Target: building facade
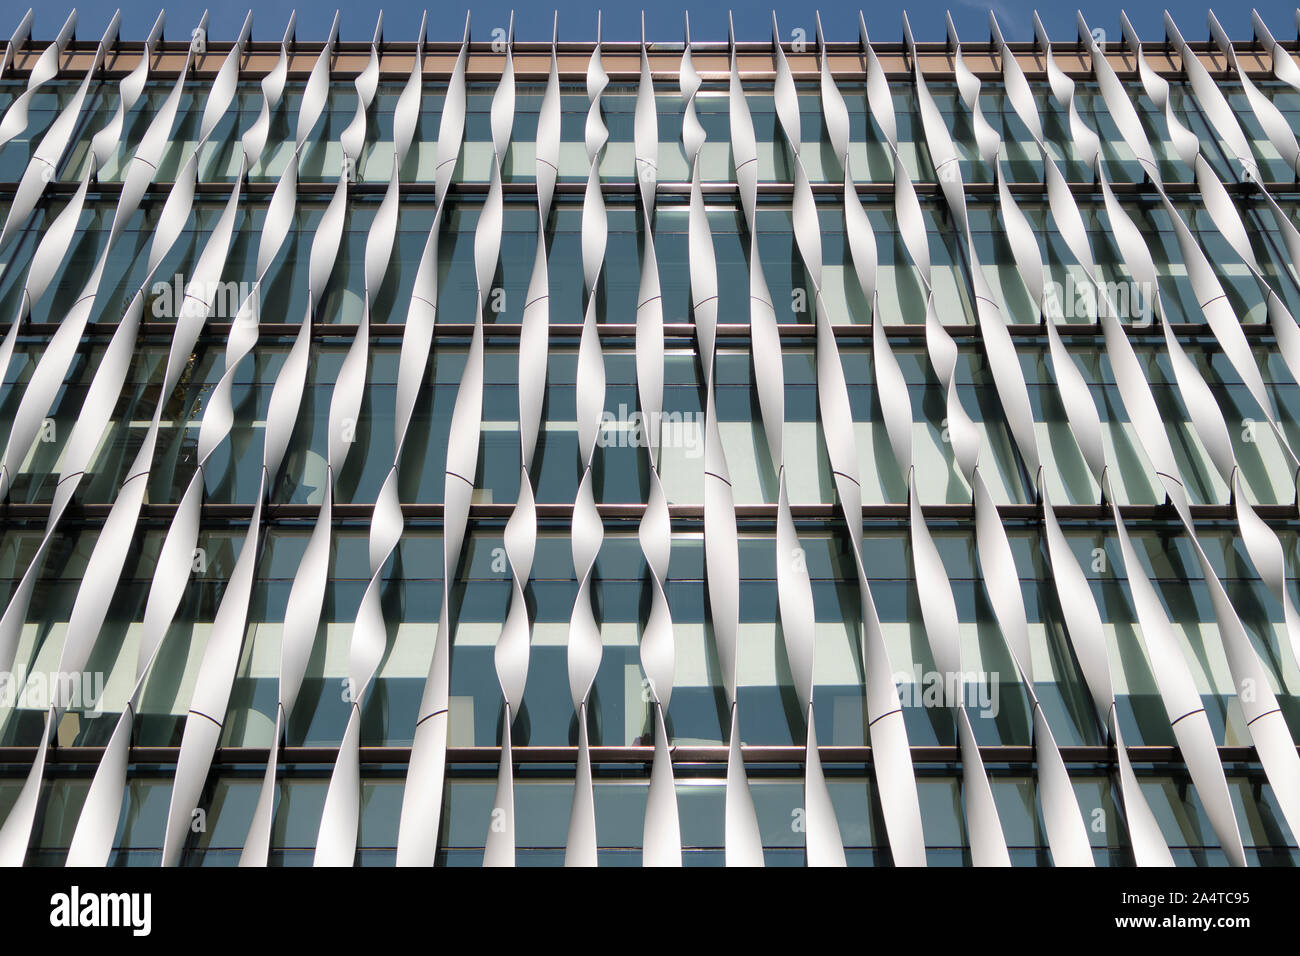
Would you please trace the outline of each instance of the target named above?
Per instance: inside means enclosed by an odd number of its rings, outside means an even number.
[[[5,46],[0,67],[0,863],[11,865],[1295,865],[1300,824],[1300,513],[1299,45],[1256,18],[1242,39],[1189,40],[1174,22],[1143,42],[1129,27],[1007,43],[1001,33],[923,41],[852,23],[772,24],[772,41],[675,38],[516,39],[511,23],[457,36],[387,35],[310,42],[274,36],[165,35],[81,37],[74,14],[53,41],[32,38],[30,12]]]

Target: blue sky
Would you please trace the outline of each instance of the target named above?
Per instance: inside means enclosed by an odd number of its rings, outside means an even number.
[[[430,10],[430,39],[459,39],[467,9],[473,10],[473,36],[490,40],[492,28],[505,25],[515,9],[517,39],[549,40],[554,4],[481,0],[472,4],[405,0],[390,0],[382,5],[349,3],[343,8],[342,35],[346,40],[368,39],[373,33],[377,9],[384,9],[386,38],[413,39],[424,10]],[[783,36],[800,26],[813,36],[813,12],[819,9],[829,39],[856,39],[858,10],[863,8],[870,37],[894,42],[902,37],[900,5],[823,0],[813,3],[778,0],[732,0],[739,39],[764,40],[770,36],[771,11],[775,8]],[[166,37],[183,37],[196,25],[205,7],[211,9],[210,34],[214,39],[230,39],[241,25],[249,4],[237,2],[210,4],[195,0],[154,3],[85,0],[76,4],[79,13],[78,38],[99,38],[116,8],[123,6],[123,35],[143,38],[163,6],[168,14]],[[1014,0],[908,0],[905,5],[917,39],[943,39],[945,10],[950,8],[962,39],[986,40],[988,9],[994,9],[1008,39],[1031,39],[1033,3]],[[658,0],[646,10],[647,34],[651,40],[680,41],[683,33],[683,11],[690,10],[694,39],[725,40],[728,4],[671,3]],[[560,38],[578,41],[594,39],[597,10],[604,8],[605,36],[611,39],[639,38],[640,7],[618,3],[566,2],[560,9]],[[336,6],[328,3],[258,0],[254,5],[253,37],[262,40],[280,38],[292,9],[298,8],[298,37],[307,41],[325,38]],[[1295,3],[1267,0],[1254,4],[1279,40],[1296,39]],[[1075,3],[1042,5],[1038,11],[1053,39],[1067,40],[1075,38]],[[1128,14],[1143,39],[1163,39],[1162,5],[1139,2],[1128,4]],[[1207,39],[1206,6],[1173,3],[1169,8],[1188,40]],[[1081,6],[1090,25],[1118,37],[1121,2],[1098,0]],[[39,40],[54,36],[72,6],[50,3],[36,6],[34,36]],[[1224,5],[1216,12],[1231,37],[1250,38],[1250,5]],[[0,16],[0,35],[8,36],[28,6],[20,2],[7,6]]]

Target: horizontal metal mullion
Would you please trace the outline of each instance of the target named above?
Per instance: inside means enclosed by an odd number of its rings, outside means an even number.
[[[350,342],[356,335],[356,324],[318,323],[311,328],[313,341],[341,338]],[[1096,323],[1073,323],[1055,326],[1064,340],[1101,339],[1101,327]],[[296,337],[301,328],[300,323],[263,323],[258,325],[259,345],[264,347],[267,339]],[[1178,339],[1213,338],[1213,330],[1207,323],[1166,323]],[[891,340],[925,340],[925,325],[917,323],[904,325],[885,324],[885,333]],[[472,323],[436,322],[433,328],[434,338],[470,338],[475,328]],[[1130,336],[1163,342],[1163,326],[1157,322],[1120,324]],[[175,322],[147,322],[140,325],[141,339],[160,338],[169,343],[176,332]],[[516,322],[484,323],[483,333],[487,338],[518,339],[522,325]],[[873,332],[871,323],[835,324],[832,331],[840,339],[869,339]],[[602,338],[633,338],[637,329],[634,323],[600,322],[597,329]],[[778,332],[784,338],[816,338],[817,327],[810,323],[779,323]],[[375,322],[370,325],[370,339],[401,339],[406,324]],[[1040,323],[1007,324],[1008,333],[1015,338],[1046,338],[1046,328]],[[56,323],[28,323],[20,328],[20,338],[50,338],[61,327]],[[748,339],[752,328],[748,323],[719,323],[715,334],[722,339]],[[567,323],[553,321],[550,327],[551,340],[578,339],[582,327],[579,321]],[[664,322],[664,335],[670,339],[693,339],[697,332],[693,323]],[[983,335],[978,324],[944,324],[944,329],[955,338],[981,340]],[[89,323],[82,341],[110,338],[118,328],[114,322]],[[1269,341],[1275,337],[1271,323],[1241,324],[1242,333],[1248,338]],[[219,321],[205,324],[200,340],[226,339],[233,323]]]
[[[511,753],[519,764],[576,764],[578,748],[570,746],[516,746]],[[807,754],[802,746],[745,746],[741,749],[747,764],[779,764],[802,765]],[[654,755],[653,746],[592,746],[592,764],[650,764]],[[725,766],[729,748],[717,745],[687,745],[671,747],[674,764],[701,763]],[[978,748],[985,764],[1035,764],[1037,755],[1034,746],[995,745]],[[334,764],[339,749],[330,747],[287,747],[280,749],[280,766],[296,764]],[[1110,764],[1115,758],[1114,747],[1101,745],[1061,746],[1061,757],[1069,764]],[[498,765],[502,749],[496,746],[448,747],[446,763]],[[69,765],[97,765],[103,757],[104,747],[53,747],[48,751],[50,763]],[[226,766],[266,764],[269,754],[268,748],[222,747],[217,749],[213,763]],[[820,761],[830,764],[871,764],[871,746],[819,746]],[[410,746],[362,746],[359,753],[362,764],[400,764],[410,762]],[[1126,749],[1132,763],[1179,764],[1182,758],[1178,748],[1170,746],[1133,746]],[[914,746],[910,748],[913,763],[960,765],[960,748],[953,746]],[[169,765],[177,763],[179,747],[131,747],[129,763],[148,765]],[[0,764],[30,765],[36,756],[37,747],[0,746]],[[1230,763],[1257,762],[1256,750],[1248,746],[1219,746],[1220,760]]]
[[[295,189],[299,199],[328,199],[336,190],[337,182],[298,182]],[[1110,182],[1113,193],[1123,196],[1134,195],[1158,197],[1158,192],[1150,182]],[[856,193],[867,198],[894,194],[894,182],[855,182]],[[348,195],[382,198],[389,186],[385,181],[349,184]],[[451,196],[487,196],[488,182],[452,183],[447,193]],[[195,195],[229,197],[233,183],[229,181],[198,182]],[[635,180],[600,182],[602,194],[636,196],[638,188]],[[401,195],[434,197],[437,185],[432,182],[404,182],[399,183]],[[964,182],[964,191],[969,195],[995,200],[999,190],[994,182]],[[683,181],[659,181],[655,186],[658,195],[690,196],[691,183]],[[1044,181],[1007,183],[1010,192],[1023,196],[1048,194]],[[762,182],[757,186],[760,196],[794,195],[793,182]],[[274,180],[246,182],[241,189],[245,195],[270,197],[278,184]],[[704,182],[701,189],[706,196],[735,195],[739,191],[735,182]],[[1262,183],[1270,193],[1286,195],[1300,192],[1300,179]],[[502,189],[506,195],[536,195],[535,181],[503,182]],[[1196,196],[1201,192],[1196,182],[1168,182],[1164,188],[1169,195]],[[60,181],[47,184],[44,196],[72,196],[80,186],[76,182]],[[1101,185],[1094,180],[1068,183],[1071,192],[1079,196],[1101,195]],[[580,197],[586,192],[586,182],[557,182],[554,187],[556,194]],[[110,198],[121,193],[121,182],[97,182],[87,200],[93,202],[96,193]],[[814,195],[835,196],[844,194],[843,182],[810,183]],[[939,199],[943,195],[940,183],[920,180],[913,184],[918,195]],[[145,199],[164,200],[174,184],[156,180],[145,190]],[[1224,182],[1225,189],[1246,198],[1257,193],[1260,183]],[[17,193],[18,181],[0,182],[0,197]]]
[[[1110,504],[1057,504],[1053,509],[1059,521],[1111,523],[1112,515]],[[1121,518],[1127,522],[1178,521],[1178,513],[1171,504],[1119,506]],[[264,522],[316,520],[320,506],[305,504],[265,504],[262,511]],[[246,522],[252,518],[253,504],[203,503],[201,512],[205,521]],[[926,504],[921,506],[927,522],[972,522],[975,513],[971,504]],[[49,516],[50,504],[8,502],[0,505],[0,527],[5,520],[39,521]],[[838,525],[842,514],[838,504],[806,504],[790,506],[795,521],[821,521]],[[1237,513],[1233,505],[1199,504],[1189,507],[1194,523],[1235,522]],[[1036,503],[998,504],[997,511],[1003,522],[1034,523],[1042,518],[1042,508]],[[863,519],[907,523],[910,513],[908,504],[864,504]],[[334,503],[332,509],[335,522],[368,521],[374,513],[374,503]],[[640,502],[597,504],[601,517],[608,520],[639,519],[647,507]],[[469,511],[470,520],[496,521],[508,519],[515,510],[514,502],[497,504],[472,504]],[[111,503],[69,505],[64,521],[98,521],[107,517]],[[1258,505],[1255,512],[1266,521],[1289,522],[1300,520],[1300,511],[1295,504]],[[735,510],[738,521],[776,521],[776,504],[737,504]],[[442,503],[402,503],[405,519],[442,521]],[[537,503],[538,520],[569,519],[573,514],[573,503]],[[703,505],[671,504],[668,511],[674,521],[702,521]],[[176,504],[152,503],[141,506],[143,520],[169,520],[175,515]]]
[[[636,76],[635,62],[642,44],[632,39],[600,42],[608,74],[621,82]],[[1078,80],[1092,79],[1091,50],[1075,39],[1050,43],[1064,73]],[[585,79],[585,62],[596,47],[593,39],[562,42],[556,46],[561,77],[570,83]],[[987,38],[962,42],[962,50],[977,77],[994,81],[1002,79],[998,50]],[[359,60],[371,49],[368,40],[337,40],[331,79],[340,82],[354,79],[365,64]],[[949,45],[942,41],[926,41],[915,44],[929,79],[937,81],[956,79]],[[424,42],[426,81],[438,82],[450,76],[450,58],[460,51],[460,41],[450,38]],[[872,49],[886,62],[886,76],[903,81],[911,78],[912,56],[905,42],[891,39],[871,42]],[[190,44],[172,40],[157,44],[151,78],[166,80],[178,77]],[[142,42],[118,42],[100,75],[117,81],[135,67],[143,50]],[[719,73],[731,46],[721,39],[691,43],[699,71],[707,77]],[[840,79],[857,79],[861,74],[851,59],[863,49],[860,41],[828,41],[824,51],[836,61],[833,72]],[[789,41],[781,43],[798,80],[816,80],[819,47],[811,42],[798,49]],[[774,76],[775,64],[754,69],[753,57],[775,54],[771,41],[737,41],[734,49],[746,62],[741,75],[756,79]],[[210,38],[206,52],[191,67],[190,74],[197,82],[214,78],[233,43]],[[475,79],[486,79],[503,54],[492,42],[477,40],[469,43],[469,70]],[[1163,37],[1143,45],[1148,54],[1161,54],[1150,68],[1171,79],[1181,79],[1185,72],[1171,44]],[[97,45],[90,38],[68,42],[59,77],[77,80]],[[302,80],[325,45],[318,41],[292,41],[289,76]],[[1041,49],[1031,43],[1015,42],[1008,45],[1031,80],[1047,79]],[[1229,77],[1233,71],[1214,45],[1204,40],[1187,44],[1213,77]],[[31,38],[16,51],[9,75],[25,78],[50,40]],[[656,77],[675,77],[676,67],[661,60],[682,51],[681,40],[648,43]],[[1107,60],[1122,79],[1138,79],[1134,56],[1120,44],[1102,44]],[[1232,41],[1249,75],[1272,78],[1267,64],[1253,61],[1262,52],[1253,40]],[[540,59],[552,51],[550,42],[515,40],[512,46],[515,57]],[[411,57],[416,41],[402,38],[379,43],[380,56]],[[279,52],[279,43],[262,40],[248,43],[245,55],[266,57]],[[543,66],[521,63],[515,69],[520,80],[541,80]],[[405,74],[381,59],[381,76],[393,79]],[[239,78],[259,81],[266,70],[248,70],[246,59]],[[594,20],[577,28],[588,35],[594,32]],[[1281,41],[1285,49],[1296,50],[1295,41]]]

